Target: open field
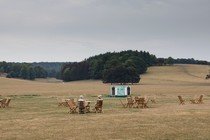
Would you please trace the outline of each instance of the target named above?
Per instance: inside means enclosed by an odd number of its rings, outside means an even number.
[[[12,139],[25,140],[42,140],[51,139],[55,140],[84,139],[110,139],[125,140],[129,139],[152,140],[206,140],[210,139],[210,80],[205,80],[205,76],[210,68],[209,66],[195,65],[173,65],[175,66],[150,67],[147,73],[141,76],[141,80],[139,84],[131,85],[131,91],[134,96],[142,95],[155,96],[157,104],[148,103],[149,108],[143,109],[123,109],[118,98],[113,98],[107,97],[109,92],[110,84],[104,84],[100,81],[93,80],[64,83],[58,81],[52,82],[40,81],[29,81],[14,79],[7,79],[0,76],[0,98],[10,96],[12,100],[9,108],[0,108],[0,140]],[[83,115],[73,114],[68,114],[68,108],[64,107],[58,107],[56,97],[73,98],[78,98],[79,94],[83,94],[85,98],[92,101],[96,100],[97,95],[102,94],[104,99],[104,113],[99,114],[91,113]],[[204,93],[204,104],[191,104],[189,100],[195,95],[199,95]],[[186,105],[179,105],[177,95],[181,95],[187,100]]]

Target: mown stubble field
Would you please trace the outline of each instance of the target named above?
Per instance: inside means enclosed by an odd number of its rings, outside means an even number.
[[[175,66],[154,67],[150,67],[147,73],[141,76],[141,80],[139,84],[131,85],[131,88],[133,96],[150,96],[156,98],[156,104],[149,103],[149,108],[143,109],[139,109],[135,108],[131,109],[123,109],[118,99],[125,100],[124,98],[111,98],[107,96],[109,94],[110,84],[104,84],[100,81],[90,80],[65,83],[57,81],[55,83],[51,82],[37,81],[28,81],[13,79],[0,78],[0,98],[10,96],[12,100],[9,108],[0,108],[0,140],[8,140],[6,139],[31,140],[58,140],[101,139],[133,140],[137,139],[144,140],[199,140],[206,140],[210,139],[210,80],[205,80],[205,76],[208,72],[210,66],[194,65],[173,65]],[[98,114],[92,113],[80,115],[76,114],[68,114],[68,107],[58,107],[56,97],[73,98],[77,98],[81,93],[87,99],[93,101],[92,106],[98,95],[102,93],[104,100],[104,113]],[[195,95],[199,95],[204,93],[204,104],[191,104],[189,100]],[[182,95],[186,101],[186,105],[179,105],[177,95]]]

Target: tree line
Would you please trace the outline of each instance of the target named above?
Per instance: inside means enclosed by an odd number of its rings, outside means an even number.
[[[109,52],[93,56],[80,62],[49,62],[27,63],[8,63],[4,61],[0,63],[0,73],[7,73],[7,78],[17,78],[28,79],[32,80],[36,78],[40,78],[53,77],[60,79],[67,82],[70,81],[90,79],[101,79],[105,83],[138,83],[140,80],[140,74],[146,73],[148,66],[154,66],[158,65],[159,66],[172,65],[177,63],[182,64],[197,64],[210,65],[209,61],[196,60],[192,58],[188,59],[183,58],[179,59],[175,59],[171,57],[165,58],[158,58],[154,55],[144,51],[138,51],[126,50],[128,51],[114,52]]]
[[[127,50],[129,51],[113,52],[114,53],[109,52],[104,54],[97,55],[89,58],[81,62],[79,62],[64,64],[62,68],[61,69],[61,79],[65,81],[70,81],[88,79],[101,79],[105,83],[138,83],[140,79],[139,73],[140,74],[144,73],[147,71],[147,67],[156,64],[157,59],[156,56],[144,51],[135,51]]]
[[[39,66],[43,68],[47,71],[47,77],[53,77],[59,79],[60,79],[60,74],[61,68],[65,62],[35,62],[31,64],[34,66]]]
[[[129,51],[113,52],[108,52],[104,54],[101,54],[91,57],[80,62],[68,63],[64,64],[62,68],[61,69],[61,79],[65,81],[71,81],[89,79],[100,79],[105,83],[138,83],[140,80],[140,74],[142,74],[146,72],[148,67],[151,66],[159,66],[172,65],[176,63],[187,64],[206,64],[204,65],[210,64],[209,62],[200,60],[188,59],[175,59],[171,57],[165,58],[158,58],[154,55],[144,51],[137,51],[127,50]]]
[[[4,61],[2,62],[0,62],[0,73],[7,73],[7,78],[19,78],[23,79],[34,80],[36,78],[46,78],[47,76],[47,71],[43,68],[39,66],[33,66],[32,64],[26,63],[8,63]]]

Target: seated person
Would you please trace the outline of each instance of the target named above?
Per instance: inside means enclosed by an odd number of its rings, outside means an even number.
[[[103,101],[102,96],[103,95],[98,95],[98,98],[95,105],[95,111],[98,112],[102,112]]]
[[[83,95],[80,95],[78,102],[79,113],[81,114],[84,113],[82,114],[86,113],[85,108],[85,101]]]

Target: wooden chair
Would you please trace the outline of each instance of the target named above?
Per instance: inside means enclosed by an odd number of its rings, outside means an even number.
[[[78,101],[78,110],[79,108],[78,114],[85,114],[86,113],[85,102],[86,101]]]
[[[198,96],[200,97],[194,96],[194,97],[191,101],[190,99],[191,103],[196,104],[202,104],[203,102],[203,96],[205,95],[201,94],[203,95]]]
[[[143,97],[137,97],[139,98],[135,98],[136,103],[136,107],[139,108],[144,108],[145,98]]]
[[[201,94],[203,95],[200,95],[197,102],[198,104],[202,104],[203,102],[203,96],[205,95]]]
[[[122,103],[123,108],[126,108],[127,103],[123,103],[122,99],[121,101],[120,99],[121,105]]]
[[[3,107],[1,108],[5,108],[7,99],[5,98],[1,100],[0,104],[0,108]]]
[[[181,105],[184,105],[185,104],[185,100],[182,98],[183,97],[179,95],[178,98],[180,102]]]
[[[103,111],[103,99],[98,99],[95,106],[95,112],[98,113],[102,113]]]
[[[137,96],[135,97],[134,98],[134,104],[137,105],[139,101],[139,97]]]
[[[74,101],[74,99],[70,99],[69,101],[68,99],[68,105],[70,110],[69,113],[77,113],[77,110],[76,110],[78,107]]]
[[[156,103],[156,96],[152,96],[151,98],[150,96],[150,100],[152,103]]]
[[[197,104],[198,98],[198,97],[199,96],[195,95],[192,100],[190,100],[192,104]]]
[[[127,103],[126,107],[133,108],[134,102],[132,98],[133,97],[128,96],[130,97],[127,97]]]
[[[147,105],[150,100],[150,97],[145,96],[144,98],[143,107],[144,108],[148,108],[148,106]]]
[[[87,113],[91,112],[90,109],[90,105],[91,101],[85,101],[85,105],[86,111]]]
[[[9,107],[10,101],[11,103],[11,98],[6,98],[5,106],[8,107]]]

